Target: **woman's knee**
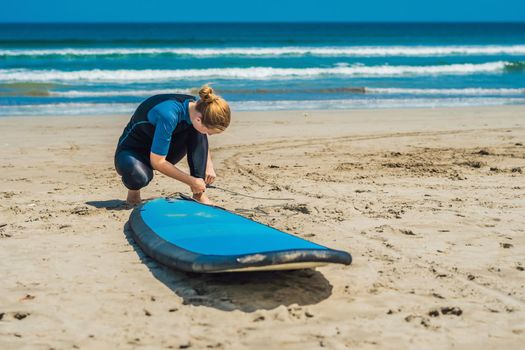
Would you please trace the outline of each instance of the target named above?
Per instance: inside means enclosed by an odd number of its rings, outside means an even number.
[[[153,170],[149,166],[132,155],[128,154],[122,154],[116,156],[115,161],[115,165],[117,172],[121,175],[123,184],[130,190],[138,190],[148,185],[153,177]]]
[[[122,181],[126,188],[130,190],[139,190],[147,186],[151,180],[151,178],[146,177],[146,176],[134,174],[135,175],[122,176]]]

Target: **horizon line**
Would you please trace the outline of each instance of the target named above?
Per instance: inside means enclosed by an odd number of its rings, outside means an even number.
[[[403,21],[392,20],[386,21],[377,21],[374,20],[370,21],[191,21],[193,22],[185,21],[76,21],[78,22],[62,21],[0,21],[0,25],[7,24],[525,24],[525,20],[523,21],[486,20],[482,20],[468,21],[470,20],[454,21],[441,20],[433,21],[415,21],[411,20]]]

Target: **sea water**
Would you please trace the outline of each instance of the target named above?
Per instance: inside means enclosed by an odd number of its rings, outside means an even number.
[[[158,93],[180,93],[195,94],[201,85],[209,83],[237,110],[376,108],[505,105],[525,104],[525,23],[270,23],[158,24],[0,24],[0,115],[34,115],[131,113],[143,99]]]

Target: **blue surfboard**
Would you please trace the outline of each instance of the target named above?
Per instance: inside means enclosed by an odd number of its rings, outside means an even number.
[[[349,265],[353,259],[349,253],[328,248],[257,222],[215,206],[204,205],[187,197],[179,198],[161,198],[149,201],[134,209],[129,221],[133,238],[147,255],[160,263],[173,268],[190,272],[209,273],[268,270],[280,270],[310,268],[335,263]]]

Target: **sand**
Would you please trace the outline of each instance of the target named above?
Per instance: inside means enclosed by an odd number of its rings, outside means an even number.
[[[210,139],[220,187],[252,196],[295,199],[286,201],[251,199],[215,189],[208,192],[218,205],[324,245],[351,252],[355,260],[351,266],[338,265],[293,272],[205,275],[188,274],[166,269],[145,256],[130,238],[126,223],[131,211],[121,204],[126,192],[113,168],[113,150],[128,116],[80,117],[30,117],[0,118],[0,349],[155,349],[159,348],[224,349],[368,349],[519,349],[525,342],[525,106],[483,108],[235,113],[232,127],[224,134]],[[149,199],[188,189],[182,184],[158,174],[142,195]]]

